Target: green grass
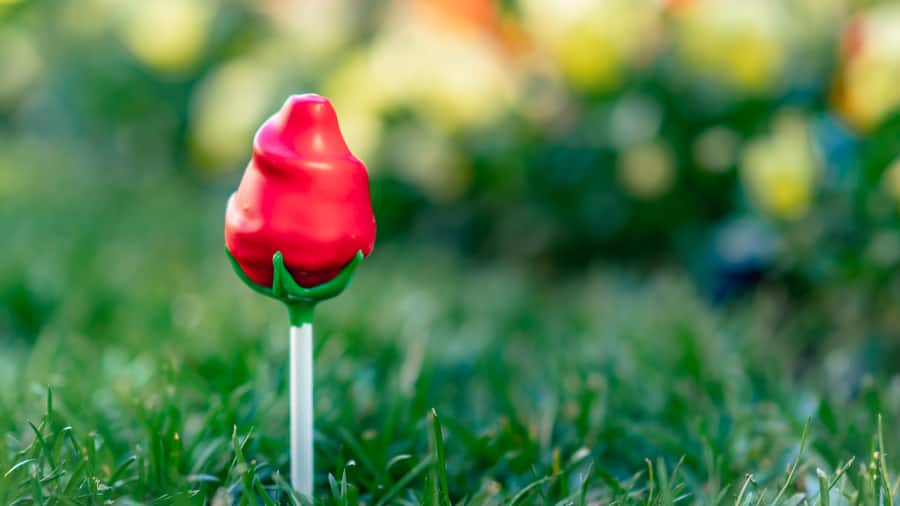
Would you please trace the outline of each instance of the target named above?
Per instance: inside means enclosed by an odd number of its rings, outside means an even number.
[[[827,315],[791,310],[772,292],[761,292],[730,307],[710,308],[676,268],[647,273],[608,266],[553,281],[522,264],[463,261],[439,247],[385,242],[363,266],[347,293],[320,308],[316,321],[316,500],[328,504],[878,504],[893,505],[900,434],[894,428],[900,412],[898,381],[872,364],[873,342],[853,336],[810,348],[810,321],[827,321]],[[94,170],[55,172],[35,158],[32,171],[4,181],[13,191],[0,198],[0,215],[7,227],[0,281],[0,504],[300,504],[287,483],[287,315],[279,305],[252,293],[232,274],[220,247],[224,191]]]

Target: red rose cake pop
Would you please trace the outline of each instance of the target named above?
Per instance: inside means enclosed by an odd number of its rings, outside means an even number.
[[[373,249],[376,232],[376,224],[371,206],[367,171],[363,163],[350,152],[342,136],[334,108],[326,98],[313,94],[289,96],[279,112],[267,120],[257,132],[253,145],[253,155],[237,190],[228,201],[225,222],[225,241],[227,250],[249,279],[255,283],[268,287],[273,283],[273,255],[280,250],[285,266],[298,284],[305,287],[315,286],[334,278],[360,252],[367,257]]]

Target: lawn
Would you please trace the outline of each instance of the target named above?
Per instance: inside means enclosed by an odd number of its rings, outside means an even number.
[[[893,505],[900,477],[900,248],[900,3],[888,0],[394,0],[0,1],[0,505],[258,505],[307,503],[289,488],[288,315],[279,304],[255,294],[233,274],[223,250],[224,209],[253,151],[254,131],[293,94],[313,92],[330,97],[347,144],[366,166],[379,239],[346,293],[318,308],[315,321],[316,504],[576,504]],[[328,182],[328,195],[347,195]]]
[[[840,343],[816,343],[816,330],[828,318],[812,309],[795,308],[771,286],[714,307],[677,265],[651,269],[609,263],[556,275],[509,261],[466,258],[439,245],[398,239],[379,244],[345,295],[322,306],[316,317],[316,499],[328,504],[805,504],[892,504],[899,435],[892,427],[900,409],[900,382],[877,372],[886,350],[852,334]],[[292,503],[284,477],[288,471],[287,316],[279,305],[251,293],[233,274],[222,251],[222,216],[227,190],[104,168],[57,169],[50,161],[66,158],[77,168],[80,160],[26,146],[21,153],[6,149],[2,164],[27,160],[30,172],[4,170],[0,214],[6,227],[0,276],[0,495],[1,504],[249,504]]]

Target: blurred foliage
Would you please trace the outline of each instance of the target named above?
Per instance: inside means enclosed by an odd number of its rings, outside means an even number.
[[[0,5],[0,107],[5,145],[32,139],[70,143],[110,170],[164,173],[202,187],[232,188],[248,156],[253,131],[289,92],[317,91],[335,102],[351,147],[370,167],[382,238],[405,236],[431,239],[485,257],[519,258],[552,268],[575,265],[604,256],[653,261],[674,255],[688,261],[704,252],[709,262],[695,262],[703,278],[745,268],[748,260],[769,275],[813,285],[856,278],[862,268],[883,281],[900,263],[898,156],[900,152],[900,5],[848,0],[606,0],[595,2],[532,0],[494,2],[489,0],[361,2],[346,0],[265,1],[209,0],[87,0],[76,2],[21,0]],[[729,228],[749,225],[760,237],[753,241],[727,242],[742,233]]]

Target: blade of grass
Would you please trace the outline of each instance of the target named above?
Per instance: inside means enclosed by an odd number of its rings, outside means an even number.
[[[284,479],[279,472],[276,471],[273,476],[276,483],[288,496],[294,506],[311,506],[311,503],[307,499],[296,492]]]
[[[258,495],[263,501],[266,506],[275,506],[274,502],[271,498],[258,478],[254,480],[254,487],[255,495]]]
[[[752,480],[752,475],[748,474],[739,492],[735,502],[735,506],[742,506],[743,504],[745,495],[747,491],[748,487]]]
[[[431,413],[431,419],[432,433],[436,458],[435,463],[435,470],[438,480],[440,496],[440,504],[443,506],[451,506],[449,494],[446,470],[445,455],[442,428],[436,410],[432,408]]]
[[[894,506],[894,499],[893,490],[892,490],[886,463],[884,439],[883,434],[883,427],[882,416],[880,413],[877,418],[878,441],[879,451],[879,472],[883,489],[885,493],[885,502],[886,506]]]
[[[587,502],[587,491],[594,465],[593,461],[590,461],[582,477],[579,491],[579,495],[578,506],[585,506]]]
[[[252,502],[252,505],[259,506],[254,487],[254,474],[251,468],[246,461],[243,452],[243,448],[250,436],[249,432],[243,442],[239,442],[237,434],[237,427],[234,426],[232,437],[232,445],[234,450],[236,465],[241,474],[241,479],[243,486],[243,492],[241,502]]]
[[[793,481],[803,455],[807,441],[808,430],[810,425],[810,419],[808,418],[803,428],[801,435],[800,447],[797,455],[790,469],[785,482],[772,502],[773,506],[779,504],[787,490]]]
[[[29,464],[38,461],[34,458],[30,458],[19,462],[13,466],[5,473],[3,477],[6,478],[13,474],[17,470]]]
[[[401,491],[425,469],[432,465],[433,460],[434,460],[432,456],[428,456],[415,466],[402,477],[380,498],[376,504],[376,506],[383,506]]]
[[[825,472],[821,469],[817,467],[816,473],[819,484],[819,496],[817,504],[821,506],[830,506],[830,488],[828,478]]]
[[[517,493],[509,503],[510,506],[515,506],[526,499],[540,486],[550,481],[554,477],[550,476],[546,476],[529,484]]]

